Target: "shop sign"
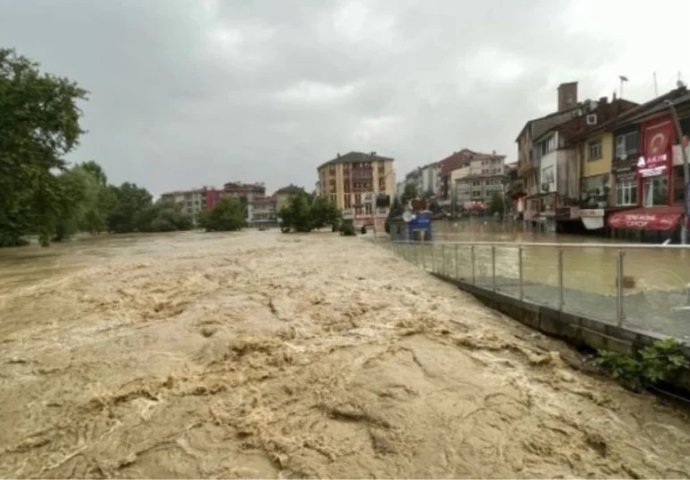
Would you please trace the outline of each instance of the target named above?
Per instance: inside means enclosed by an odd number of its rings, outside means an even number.
[[[620,212],[612,216],[609,220],[609,225],[616,229],[658,230],[663,231],[672,230],[678,223],[680,217],[680,213],[664,213],[642,212]]]
[[[580,216],[584,218],[588,218],[603,217],[604,215],[604,209],[581,209],[580,212]]]
[[[638,171],[639,175],[643,178],[651,177],[661,175],[665,172],[667,167],[664,164],[663,166],[659,166],[651,168],[647,168],[639,169]]]
[[[641,177],[649,177],[659,175],[663,173],[670,163],[672,152],[671,146],[673,142],[674,132],[673,122],[669,119],[664,119],[647,125],[643,128],[644,154],[638,161],[638,172]]]

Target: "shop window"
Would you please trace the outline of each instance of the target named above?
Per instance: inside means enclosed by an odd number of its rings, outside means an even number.
[[[664,175],[652,177],[644,179],[643,193],[644,205],[647,207],[661,205],[666,205],[668,202],[668,177]]]
[[[628,176],[618,177],[616,184],[616,206],[632,206],[637,205],[637,180],[634,174]]]

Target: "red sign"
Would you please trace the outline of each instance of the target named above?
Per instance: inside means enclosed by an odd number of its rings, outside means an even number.
[[[647,230],[662,231],[672,230],[677,226],[682,215],[681,209],[665,209],[656,211],[653,209],[637,209],[624,212],[619,212],[611,216],[608,221],[610,227],[616,229]]]
[[[672,120],[668,118],[654,120],[643,127],[643,139],[644,165],[638,169],[638,173],[644,177],[656,175],[664,172],[671,163],[672,154],[671,150],[674,140],[674,126]]]

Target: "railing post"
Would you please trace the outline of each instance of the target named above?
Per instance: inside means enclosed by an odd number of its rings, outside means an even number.
[[[620,328],[623,324],[625,316],[624,311],[624,256],[625,254],[623,250],[619,248],[617,259],[617,276],[616,274],[617,282],[617,324]]]
[[[456,280],[459,280],[459,256],[458,251],[460,246],[456,244],[455,247],[455,256],[454,254],[455,260],[455,276]]]
[[[524,294],[523,259],[523,247],[519,245],[518,250],[518,258],[519,280],[519,299],[522,301],[524,298]]]
[[[492,269],[492,291],[496,293],[496,259],[495,255],[496,251],[495,245],[491,246]]]
[[[446,273],[447,273],[445,253],[445,244],[441,245],[441,259],[442,265],[440,269],[441,273],[445,276],[447,276]]]
[[[559,311],[563,311],[564,301],[564,293],[563,270],[563,249],[558,249],[558,274],[559,296]]]
[[[471,252],[471,261],[472,281],[472,285],[476,285],[475,261],[475,247],[473,244],[470,248]]]

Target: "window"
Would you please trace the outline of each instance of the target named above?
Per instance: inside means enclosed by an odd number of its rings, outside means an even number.
[[[346,210],[351,208],[351,195],[346,195],[348,194],[344,195],[344,202]]]
[[[643,191],[644,193],[644,206],[666,205],[668,202],[667,193],[668,195],[668,177],[664,175],[662,175],[644,179]]]
[[[602,158],[602,144],[601,140],[597,140],[588,143],[588,161],[594,161],[598,160]]]
[[[628,156],[637,154],[639,150],[639,138],[637,130],[616,136],[616,158],[623,160],[627,158]]]

